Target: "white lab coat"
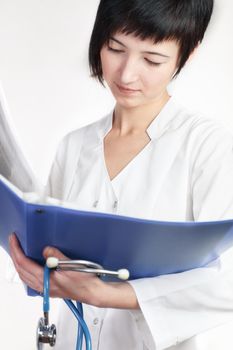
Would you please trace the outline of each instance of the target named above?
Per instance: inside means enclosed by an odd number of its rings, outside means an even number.
[[[95,123],[68,134],[60,144],[48,183],[48,194],[54,197],[75,203],[80,209],[98,211],[152,219],[176,221],[190,221],[213,220],[233,218],[233,142],[232,135],[216,122],[194,115],[178,104],[171,98],[160,113],[146,129],[151,141],[111,182],[104,162],[103,143],[104,137],[112,127],[112,113]],[[108,350],[130,350],[155,349],[159,350],[167,348],[187,350],[198,349],[198,334],[213,328],[233,320],[233,269],[230,264],[221,265],[219,260],[206,267],[182,273],[138,280],[130,282],[136,293],[141,309],[133,311],[128,310],[100,309],[85,305],[85,318],[92,335],[93,349]],[[59,350],[74,349],[76,340],[76,322],[65,305],[61,309],[58,331],[58,340],[55,349]]]

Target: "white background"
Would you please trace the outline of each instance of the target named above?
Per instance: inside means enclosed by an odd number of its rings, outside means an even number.
[[[45,183],[57,145],[62,136],[70,130],[100,118],[113,107],[113,100],[109,92],[89,77],[87,56],[89,39],[99,0],[0,0],[0,80],[4,89],[13,121],[17,131],[17,136],[25,154],[41,182]],[[233,0],[216,0],[215,12],[204,41],[192,62],[188,64],[182,73],[171,87],[171,92],[179,98],[182,103],[212,118],[220,120],[233,131],[233,100],[232,96],[233,60],[233,23],[232,19],[233,7]],[[6,350],[20,349],[29,350],[35,349],[34,336],[37,319],[41,314],[42,307],[40,298],[29,299],[24,296],[24,291],[17,285],[4,281],[4,270],[7,263],[5,255],[1,251],[0,256],[0,348]],[[211,344],[211,348],[229,349],[219,342],[225,337],[219,330],[219,337]]]

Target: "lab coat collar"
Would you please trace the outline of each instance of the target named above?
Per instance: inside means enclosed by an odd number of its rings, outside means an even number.
[[[174,125],[176,121],[176,116],[179,109],[180,111],[180,107],[175,103],[174,98],[175,97],[170,97],[170,98],[159,113],[152,121],[148,128],[147,127],[147,132],[151,140],[155,139],[159,139],[168,129],[173,128]]]
[[[164,132],[170,128],[173,128],[176,123],[176,119],[177,113],[180,109],[174,100],[172,96],[164,106],[158,115],[156,116],[147,129],[147,132],[151,140],[157,139],[161,137],[164,133]],[[112,128],[114,109],[108,115],[96,122],[96,128],[90,128],[90,134],[88,134],[88,147],[98,146],[101,142],[102,143],[104,138]]]

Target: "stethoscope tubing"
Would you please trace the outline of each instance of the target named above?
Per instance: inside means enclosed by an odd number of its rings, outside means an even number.
[[[43,309],[44,313],[48,313],[50,308],[49,296],[50,290],[50,269],[45,264],[44,271],[44,282],[43,297]]]
[[[83,330],[79,322],[78,325],[78,330],[77,341],[76,350],[82,350],[83,338]],[[77,307],[78,311],[80,314],[83,319],[83,308],[82,303],[77,302]]]
[[[80,329],[78,333],[78,338],[77,343],[76,350],[80,350],[82,347],[82,341],[83,335],[84,335],[86,346],[86,350],[90,350],[92,349],[91,338],[88,327],[87,326],[83,318],[79,313],[78,309],[77,309],[72,301],[67,299],[64,299],[64,301],[70,309],[78,321],[81,329],[83,330],[81,331]],[[81,338],[80,336],[81,334]]]
[[[76,350],[82,350],[83,336],[84,335],[86,346],[86,350],[90,350],[92,349],[91,338],[90,333],[86,324],[83,318],[83,311],[82,304],[77,302],[77,309],[74,304],[71,300],[67,299],[63,299],[66,304],[70,309],[76,318],[78,322],[79,327],[78,328],[78,334],[77,339]],[[45,264],[44,271],[44,279],[43,300],[43,309],[45,318],[45,322],[48,323],[48,315],[50,307],[49,297],[50,291],[50,269]]]

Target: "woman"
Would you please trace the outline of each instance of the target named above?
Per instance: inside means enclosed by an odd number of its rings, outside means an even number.
[[[81,209],[99,211],[160,220],[188,221],[228,219],[233,217],[233,167],[232,136],[214,122],[192,114],[175,102],[169,95],[167,89],[168,84],[180,71],[202,40],[212,14],[213,0],[101,0],[90,43],[89,59],[92,75],[108,85],[116,101],[114,111],[95,123],[73,132],[66,136],[59,148],[50,176],[47,189],[49,195],[76,203]],[[230,275],[222,271],[218,261],[206,267],[186,272],[157,278],[147,278],[126,283],[106,283],[94,276],[71,272],[53,272],[51,279],[51,296],[78,300],[86,304],[84,312],[92,337],[93,349],[110,350],[164,349],[173,346],[178,349],[179,343],[200,333],[232,319],[233,280]],[[22,280],[30,287],[41,292],[43,288],[43,268],[24,256],[15,236],[11,236],[10,242],[13,261]],[[59,332],[63,336],[58,339],[56,349],[75,349],[76,325],[65,305],[61,312]],[[44,257],[53,256],[63,258],[62,253],[48,246],[44,252]]]

